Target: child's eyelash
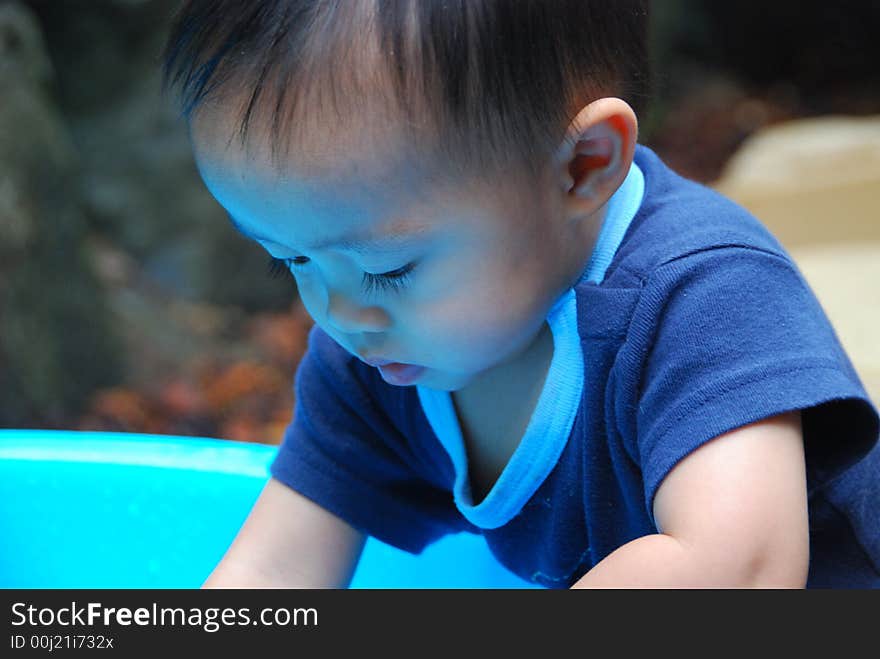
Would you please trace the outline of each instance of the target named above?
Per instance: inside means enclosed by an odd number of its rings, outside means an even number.
[[[407,285],[409,276],[415,265],[411,263],[394,271],[377,275],[370,273],[364,273],[363,284],[364,292],[368,293],[374,288],[393,291],[402,289]],[[282,259],[271,257],[268,268],[270,277],[276,278],[285,274],[291,274],[289,269],[303,266],[305,263],[298,263],[294,258]]]
[[[362,285],[365,293],[369,293],[374,288],[384,291],[397,291],[401,290],[407,286],[409,276],[413,269],[414,264],[407,264],[406,266],[390,272],[377,275],[370,273],[364,273]]]
[[[291,274],[286,260],[270,257],[268,263],[267,269],[269,277],[275,279],[286,276],[290,276]]]

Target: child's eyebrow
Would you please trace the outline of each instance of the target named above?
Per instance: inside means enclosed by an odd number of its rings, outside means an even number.
[[[311,250],[335,249],[359,254],[374,251],[397,249],[423,238],[430,231],[430,227],[410,222],[398,222],[385,229],[381,234],[374,235],[344,236],[339,238],[322,241],[311,246]],[[230,220],[238,232],[251,239],[260,242],[266,242],[285,247],[284,243],[278,240],[260,235],[247,229],[227,211]]]

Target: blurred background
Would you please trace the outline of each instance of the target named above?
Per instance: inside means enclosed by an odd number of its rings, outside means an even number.
[[[202,436],[272,444],[280,440],[293,412],[293,375],[304,351],[311,321],[298,303],[293,280],[268,278],[265,252],[237,235],[196,174],[184,125],[160,90],[159,56],[176,0],[0,0],[0,427],[99,430]],[[652,109],[642,119],[640,139],[684,175],[717,188],[756,213],[788,249],[819,298],[875,403],[880,396],[880,215],[880,3],[874,0],[742,2],[722,3],[705,0],[659,0],[654,3],[653,45],[656,82]]]

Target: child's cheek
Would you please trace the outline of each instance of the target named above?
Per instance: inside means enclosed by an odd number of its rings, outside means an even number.
[[[319,313],[322,301],[326,296],[322,289],[321,285],[312,277],[299,273],[295,275],[297,290],[300,300],[312,318],[317,321],[320,317]]]

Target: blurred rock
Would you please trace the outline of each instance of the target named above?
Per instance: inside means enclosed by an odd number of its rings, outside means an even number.
[[[640,118],[640,140],[657,151],[676,170],[690,178],[706,183],[719,177],[723,164],[749,135],[769,125],[800,117],[831,115],[866,116],[880,114],[880,87],[877,83],[876,62],[880,60],[880,40],[875,36],[880,22],[880,3],[861,0],[842,0],[833,4],[822,0],[777,0],[773,2],[718,2],[714,0],[667,0],[651,4],[651,50],[655,85],[650,112]]]
[[[792,121],[771,127],[750,138],[728,162],[714,187],[741,203],[763,220],[787,247],[838,242],[880,241],[880,116],[867,117],[827,117]]]
[[[173,98],[161,96],[160,54],[177,0],[29,0],[46,31],[49,53],[57,70],[59,105],[66,118],[81,165],[80,185],[89,224],[141,262],[147,275],[173,295],[208,303],[240,306],[251,311],[286,308],[295,293],[290,285],[265,278],[267,256],[261,247],[245,240],[230,227],[226,215],[206,189],[195,167],[185,124],[178,116]]]
[[[91,267],[78,175],[78,160],[51,94],[53,76],[40,27],[32,13],[19,2],[0,3],[0,212],[0,426],[62,426],[72,413],[76,413],[96,388],[118,379],[118,343],[109,318],[104,293]]]
[[[212,361],[221,366],[263,358],[260,347],[249,343],[247,321],[252,312],[289,309],[296,292],[291,279],[273,281],[266,277],[266,253],[237,234],[203,184],[194,165],[185,125],[177,115],[172,99],[161,96],[159,55],[176,0],[38,0],[0,3],[0,396],[0,426],[61,427],[209,435],[223,426],[223,415],[206,405],[194,364]],[[292,365],[286,359],[270,380],[278,386],[253,437],[272,441],[278,422],[291,408]],[[292,348],[275,335],[276,354]]]

